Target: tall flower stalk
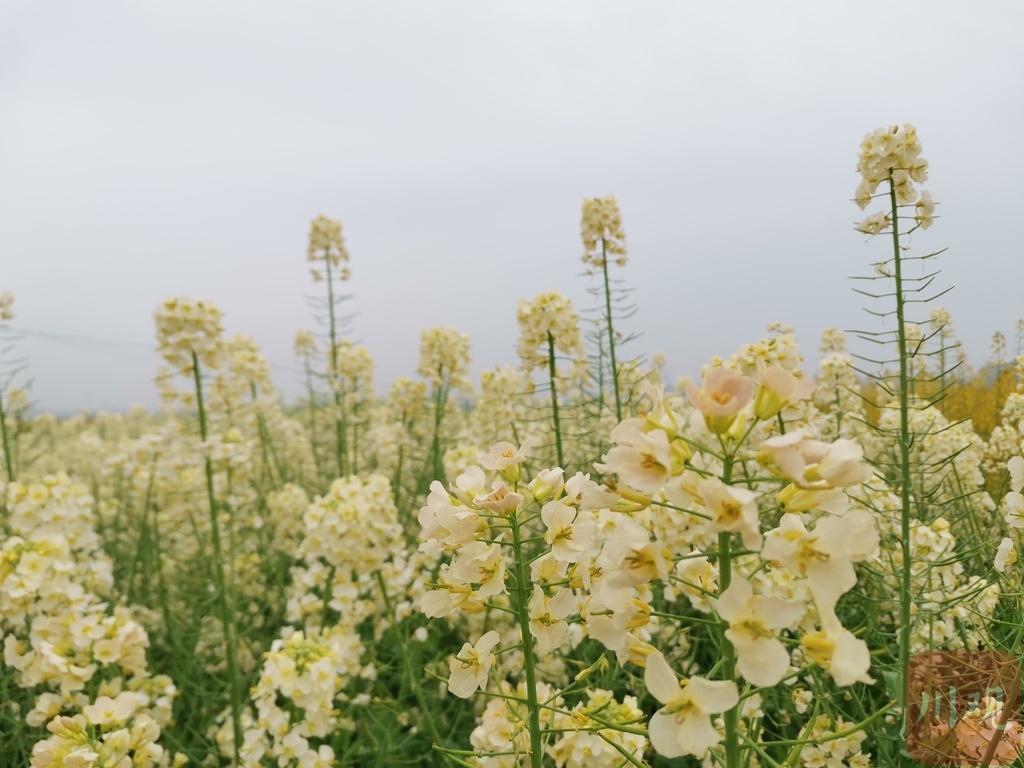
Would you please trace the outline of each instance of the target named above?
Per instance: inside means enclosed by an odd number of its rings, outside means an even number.
[[[217,497],[212,459],[209,453],[210,435],[207,409],[203,390],[202,365],[216,370],[224,363],[225,347],[222,339],[221,312],[213,303],[174,297],[163,302],[155,313],[157,336],[160,352],[174,371],[192,378],[195,387],[200,433],[204,454],[205,481],[213,556],[212,570],[224,635],[235,758],[237,764],[243,736],[241,721],[242,703],[242,684],[237,654],[235,606],[229,586],[230,577],[225,574],[233,565],[225,559],[220,526],[221,506]],[[234,525],[229,517],[229,535]]]
[[[623,417],[623,402],[616,351],[617,343],[613,310],[613,294],[608,265],[609,256],[614,257],[616,266],[623,267],[626,263],[625,236],[618,204],[613,195],[602,198],[584,199],[582,206],[581,233],[585,251],[582,260],[588,267],[601,269],[603,291],[605,335],[607,339],[607,349],[610,365],[616,420],[621,421]],[[603,403],[604,393],[599,391],[598,395]]]
[[[323,470],[321,464],[320,452],[318,448],[316,391],[313,382],[312,358],[316,353],[316,341],[312,332],[304,330],[296,331],[294,347],[296,356],[302,361],[305,381],[310,439],[310,446],[318,479],[323,480]]]
[[[12,438],[8,431],[7,422],[7,415],[5,408],[6,387],[3,381],[0,381],[0,442],[0,447],[3,451],[7,480],[12,483],[15,479]],[[13,319],[13,312],[12,307],[15,298],[9,291],[5,291],[0,294],[0,323]],[[0,330],[4,327],[0,324]]]
[[[570,300],[559,292],[551,292],[537,297],[532,301],[521,300],[517,310],[517,318],[520,328],[518,351],[524,372],[529,374],[538,369],[546,372],[550,389],[551,413],[555,458],[560,468],[566,469],[563,447],[564,438],[560,410],[559,394],[569,379],[582,377],[586,368],[584,344],[581,336],[579,318]],[[559,371],[558,364],[559,355],[570,363],[571,369]]]
[[[911,428],[911,411],[922,406],[915,396],[910,364],[922,346],[916,341],[912,350],[909,339],[908,294],[914,292],[914,303],[932,300],[938,296],[920,297],[931,284],[937,272],[918,277],[908,277],[906,247],[901,238],[917,229],[927,229],[933,223],[934,205],[930,193],[917,189],[927,178],[928,163],[921,155],[921,147],[915,128],[910,124],[879,129],[865,136],[860,146],[858,169],[862,177],[854,199],[862,210],[875,199],[885,200],[885,209],[868,215],[857,227],[858,231],[872,236],[889,234],[893,256],[875,265],[876,279],[893,280],[893,292],[881,294],[858,291],[872,298],[893,298],[895,309],[873,314],[896,317],[895,333],[861,333],[861,337],[880,344],[895,340],[898,371],[895,377],[882,374],[875,377],[887,398],[895,395],[899,427],[893,431],[898,450],[889,479],[897,486],[900,502],[900,543],[902,560],[899,608],[897,697],[903,713],[902,734],[908,733],[906,686],[911,653],[912,609],[914,599],[912,577],[914,561],[911,534],[912,518],[926,516],[921,505],[928,502],[915,491],[913,445],[922,438]],[[901,212],[910,207],[915,211],[912,218],[904,214],[913,224],[906,232],[901,231]],[[930,253],[912,260],[928,260],[938,253]],[[947,372],[942,369],[938,378],[944,382]]]
[[[350,318],[338,317],[336,309],[338,303],[348,297],[335,295],[335,280],[346,281],[350,276],[350,270],[347,264],[350,258],[344,244],[340,221],[330,219],[322,214],[312,221],[306,260],[320,266],[310,268],[314,281],[325,281],[327,294],[326,302],[329,340],[328,361],[328,378],[334,401],[335,453],[339,476],[345,476],[348,472],[346,457],[346,423],[343,394],[339,381],[339,326]]]
[[[420,477],[419,490],[425,492],[433,478],[443,476],[443,458],[446,441],[443,434],[443,427],[450,409],[450,397],[454,391],[470,392],[471,386],[468,376],[470,357],[470,337],[449,326],[422,330],[418,373],[427,383],[432,410],[432,426],[428,451]]]
[[[212,460],[209,454],[204,454],[204,466],[214,559],[213,570],[225,640],[225,649],[236,762],[238,761],[242,740],[241,712],[242,706],[241,683],[237,652],[235,607],[225,574],[225,559],[221,538],[219,517],[220,509],[216,493]],[[205,446],[209,438],[206,409],[203,394],[201,369],[197,354],[192,350],[193,370],[201,440]],[[229,534],[234,524],[229,521]]]

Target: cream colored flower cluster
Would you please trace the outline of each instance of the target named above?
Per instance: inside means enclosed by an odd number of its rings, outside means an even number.
[[[361,394],[365,395],[372,394],[373,386],[374,361],[369,349],[361,345],[354,345],[351,341],[345,340],[338,344],[334,352],[336,363],[337,378],[334,382],[334,386],[341,392],[353,395]]]
[[[276,640],[265,657],[259,680],[251,692],[256,710],[256,721],[245,730],[241,754],[242,766],[254,768],[264,765],[266,760],[274,760],[281,766],[328,767],[334,764],[335,753],[328,743],[313,744],[316,740],[325,741],[338,727],[338,712],[334,704],[345,679],[339,675],[337,651],[328,644],[307,639],[302,632],[294,632],[286,639]]]
[[[159,351],[174,371],[186,375],[192,375],[194,353],[203,367],[217,370],[223,364],[225,352],[222,336],[222,313],[216,305],[207,301],[196,301],[183,297],[166,299],[154,313]]]
[[[158,742],[161,732],[160,727],[152,717],[141,710],[140,701],[145,701],[145,696],[130,692],[125,692],[114,698],[100,696],[95,703],[83,708],[82,714],[56,717],[47,724],[47,729],[52,735],[34,746],[31,757],[30,768],[102,768],[106,766],[134,766],[138,768],[163,768],[171,764],[170,756]],[[175,755],[174,766],[182,766],[186,761],[183,755]]]
[[[758,361],[768,366],[776,366],[792,373],[798,373],[804,361],[795,334],[791,331],[787,330],[771,336],[759,339],[756,343],[742,345],[727,359],[726,366],[748,377],[756,376],[758,368]]]
[[[911,579],[914,602],[912,606],[913,626],[911,634],[911,651],[915,653],[936,647],[955,648],[976,648],[985,641],[986,627],[993,614],[1001,592],[999,582],[989,582],[979,576],[966,573],[962,563],[955,556],[957,539],[948,520],[940,517],[930,522],[914,520],[910,523]],[[864,486],[854,494],[875,514],[883,541],[888,545],[897,541],[901,533],[900,502],[896,494],[881,487]],[[900,546],[886,546],[888,566],[881,575],[884,585],[874,596],[878,602],[880,618],[887,611],[894,626],[899,622],[899,604],[893,597],[899,594],[903,555]]]
[[[615,725],[627,726],[642,721],[644,714],[639,708],[636,697],[627,694],[619,701],[611,691],[588,687],[585,701],[578,702],[568,714],[556,713],[552,726],[563,733],[546,751],[558,768],[616,768],[623,764],[623,755],[628,754],[635,760],[641,760],[647,747],[647,739],[640,734],[614,729]]]
[[[162,726],[169,724],[175,688],[167,676],[150,677],[147,670],[148,635],[126,606],[112,606],[91,589],[110,590],[110,562],[98,547],[91,497],[64,474],[27,486],[11,482],[6,489],[11,527],[19,531],[0,544],[0,633],[4,634],[3,661],[19,687],[36,690],[35,705],[24,716],[29,727],[47,726],[50,736],[39,740],[32,749],[31,766],[40,768],[74,765],[90,768],[104,765],[169,766],[171,757],[158,742]]]
[[[982,472],[984,441],[974,432],[969,421],[953,423],[935,406],[911,409],[908,423],[915,436],[911,456],[912,466],[932,468],[919,479],[921,492],[937,504],[948,503],[967,491],[974,494],[974,504],[980,513],[995,510],[996,505],[984,490],[985,480]],[[893,434],[899,426],[899,411],[893,407],[883,410],[879,418],[879,430],[865,430],[861,438],[871,455],[884,455],[886,440],[881,434]],[[954,457],[948,464],[944,460]]]
[[[862,210],[869,205],[879,186],[888,180],[891,184],[898,205],[916,204],[915,220],[921,228],[930,228],[933,218],[935,205],[929,192],[919,192],[914,185],[926,182],[928,163],[921,156],[922,148],[914,126],[906,124],[877,129],[863,138],[859,149],[857,169],[862,177],[855,194],[855,201]],[[868,216],[856,229],[869,234],[879,234],[888,230],[892,224],[889,213],[879,212]]]
[[[585,199],[582,204],[581,234],[584,247],[583,263],[600,269],[604,267],[606,258],[613,258],[617,266],[624,267],[627,263],[625,239],[620,210],[616,198],[612,196]]]
[[[872,768],[871,754],[862,752],[862,747],[867,735],[864,731],[857,731],[846,736],[834,738],[835,734],[845,731],[854,725],[837,716],[834,721],[829,715],[818,715],[811,724],[805,737],[809,743],[802,747],[799,757],[801,766],[805,768],[813,768],[817,766],[832,768]]]
[[[487,445],[491,445],[499,441],[509,433],[510,425],[524,425],[523,439],[528,439],[532,436],[526,432],[526,426],[530,415],[528,410],[526,396],[533,391],[533,383],[523,371],[510,366],[501,366],[481,373],[480,395],[473,413],[473,423],[469,429],[473,438]]]
[[[269,516],[267,522],[275,535],[271,538],[273,548],[295,557],[305,532],[303,514],[311,503],[309,497],[303,488],[293,483],[285,483],[281,488],[268,494],[266,503]]]
[[[421,335],[420,352],[417,372],[434,388],[442,388],[466,391],[472,391],[469,376],[470,350],[470,337],[452,327],[438,327],[422,330]]]
[[[404,557],[405,547],[389,480],[381,475],[374,474],[364,478],[354,476],[335,480],[326,495],[316,498],[303,513],[304,536],[298,548],[298,556],[304,564],[293,569],[293,586],[288,602],[288,620],[305,624],[306,629],[321,627],[326,607],[336,612],[346,627],[352,628],[380,609],[375,574],[383,571],[392,584],[398,579],[390,570],[393,562]]]
[[[549,362],[549,339],[553,344],[555,354],[567,358],[576,368],[585,360],[586,352],[580,329],[580,321],[571,301],[561,293],[554,291],[537,296],[533,301],[520,300],[517,311],[520,334],[517,349],[525,371],[529,372],[538,369],[547,369]]]
[[[312,332],[304,329],[300,329],[295,331],[294,346],[294,352],[297,358],[308,358],[316,354],[317,348],[316,340]]]
[[[309,242],[307,252],[307,262],[314,263],[329,261],[332,266],[337,268],[350,260],[342,235],[341,221],[331,219],[321,214],[312,221],[309,236]],[[350,275],[347,265],[339,271],[338,275],[341,280],[347,280]],[[317,269],[313,269],[314,279],[319,280],[322,276]]]
[[[74,560],[73,578],[91,591],[102,596],[108,595],[113,582],[112,562],[103,550],[101,541],[95,530],[96,520],[94,500],[87,487],[73,481],[66,473],[44,476],[28,486],[17,482],[6,484],[7,531],[11,534],[25,538],[64,540]]]
[[[12,320],[14,316],[13,312],[14,296],[11,292],[6,290],[0,293],[0,322]]]
[[[260,391],[272,391],[274,387],[271,380],[270,365],[259,346],[251,336],[244,334],[234,334],[226,340],[226,350],[230,369],[232,373],[244,381],[248,387],[255,386]]]

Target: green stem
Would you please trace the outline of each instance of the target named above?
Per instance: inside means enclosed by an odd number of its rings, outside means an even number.
[[[421,479],[420,488],[421,493],[425,493],[429,486],[431,481],[444,479],[444,472],[441,448],[441,426],[446,408],[449,394],[449,386],[444,374],[444,366],[438,365],[438,382],[434,394],[434,419],[430,453],[425,469],[424,477]]]
[[[224,561],[221,541],[212,462],[207,454],[204,458],[207,492],[210,511],[211,535],[214,552],[214,579],[219,599],[226,646],[226,658],[229,680],[229,690],[234,740],[235,762],[239,764],[242,741],[240,676],[235,639],[234,611],[228,592],[224,574]],[[192,355],[194,379],[196,388],[201,440],[205,444],[208,439],[208,433],[199,362],[196,354],[193,350]]]
[[[553,335],[548,331],[548,352],[549,374],[553,416],[553,422],[556,444],[557,465],[564,470],[566,469],[564,461],[560,424],[555,357],[555,348]]]
[[[337,386],[338,382],[337,336],[330,254],[329,249],[325,249],[324,259],[328,297],[330,348],[330,385],[334,394],[335,408],[336,446],[336,454],[339,476],[343,478],[346,474],[345,459],[345,427],[342,412],[341,396]]]
[[[622,409],[615,349],[615,341],[613,323],[610,286],[608,270],[606,241],[602,237],[602,263],[605,299],[608,339],[617,421],[622,421]]]
[[[309,355],[304,355],[304,365],[306,376],[307,391],[309,410],[311,450],[317,475],[318,482],[322,480],[323,476],[323,470],[318,449],[316,408]]]
[[[513,536],[513,547],[516,576],[516,610],[518,615],[522,640],[527,693],[528,723],[530,738],[531,765],[535,768],[542,768],[543,758],[540,719],[540,709],[538,701],[533,639],[530,630],[529,605],[531,594],[527,563],[523,553],[520,523],[516,515],[510,515],[509,520]]]
[[[726,768],[740,768],[739,722],[739,702],[736,706],[724,713]],[[729,588],[732,579],[731,566],[731,532],[720,532],[718,536],[718,560],[720,595]],[[736,663],[735,650],[730,642],[724,635],[723,626],[721,639],[723,680],[736,681]],[[723,468],[722,481],[728,485],[731,481],[733,454],[726,452]]]
[[[424,695],[424,688],[421,684],[421,674],[417,675],[411,659],[405,637],[398,636],[396,640],[399,654],[410,689],[413,693],[420,709],[420,722],[425,722],[435,747],[444,747],[443,741],[431,714],[433,710],[430,703]],[[399,621],[381,572],[377,570],[374,575],[379,585],[384,602],[386,613],[392,622],[392,626],[397,637],[399,629]]]
[[[898,210],[895,187],[890,170],[889,177],[889,188],[892,217],[892,228],[899,363],[900,369],[899,403],[900,413],[900,432],[899,437],[901,464],[901,540],[903,563],[901,578],[900,607],[899,660],[901,671],[898,695],[902,714],[902,734],[907,734],[906,683],[910,658],[912,553],[910,540],[911,488],[910,450],[912,437],[909,425],[909,390],[901,251],[899,239]]]
[[[5,461],[5,466],[8,479],[9,482],[14,482],[15,478],[12,455],[9,437],[6,424],[6,415],[3,405],[3,391],[0,387],[0,438],[2,438],[2,444]]]
[[[251,383],[251,396],[253,400],[253,406],[256,411],[258,432],[260,437],[264,463],[267,469],[272,483],[284,483],[284,475],[270,436],[266,421],[258,403],[258,395],[255,383]]]

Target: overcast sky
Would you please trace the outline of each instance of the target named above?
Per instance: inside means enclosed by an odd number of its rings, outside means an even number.
[[[309,221],[320,212],[340,220],[352,259],[352,336],[373,351],[379,387],[416,369],[420,329],[449,324],[472,334],[474,370],[515,363],[516,301],[557,288],[582,308],[593,305],[579,259],[580,200],[615,193],[622,208],[630,261],[619,273],[634,288],[639,311],[623,330],[644,332],[632,353],[666,352],[672,374],[695,373],[703,361],[760,337],[771,321],[789,322],[812,359],[823,327],[880,329],[847,279],[887,256],[886,243],[851,231],[863,214],[852,202],[857,146],[864,134],[885,124],[912,122],[919,130],[941,219],[912,242],[917,252],[942,248],[940,287],[957,286],[943,300],[976,365],[985,360],[993,331],[1010,338],[1024,310],[1019,222],[1024,194],[1024,4],[1017,2],[522,2],[289,2],[190,0],[111,2],[0,1],[0,289],[16,294],[14,328],[28,331],[14,353],[29,355],[33,397],[44,409],[113,408],[156,403],[153,310],[167,296],[214,299],[224,311],[226,331],[253,334],[274,364],[277,383],[289,396],[298,390],[291,348],[296,328],[315,328],[305,296],[319,291],[304,261]]]

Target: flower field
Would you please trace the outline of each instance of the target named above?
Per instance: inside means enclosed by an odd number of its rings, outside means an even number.
[[[1024,636],[1024,607],[1015,544],[1024,525],[1024,355],[1007,362],[1006,339],[997,333],[991,366],[969,370],[936,287],[935,254],[915,252],[908,236],[937,222],[918,132],[908,124],[870,132],[859,147],[854,204],[861,209],[868,272],[858,286],[878,326],[851,333],[875,350],[870,358],[849,353],[846,333],[829,328],[814,353],[802,352],[787,326],[710,362],[692,380],[666,381],[665,359],[638,360],[631,351],[633,316],[624,225],[614,196],[582,202],[582,256],[595,305],[580,309],[555,289],[518,303],[518,359],[470,380],[471,337],[451,327],[423,329],[417,374],[378,391],[371,351],[348,340],[344,289],[351,265],[339,222],[320,215],[311,224],[308,255],[322,334],[298,330],[294,344],[307,394],[286,404],[275,390],[266,358],[248,335],[225,336],[216,303],[179,297],[155,308],[155,335],[165,366],[155,373],[163,408],[61,419],[31,411],[19,364],[0,358],[0,619],[0,767],[263,766],[314,768],[333,766],[692,766],[822,768],[918,765],[1010,765],[1024,742],[1018,649]],[[0,293],[0,336],[15,314],[13,296]]]

